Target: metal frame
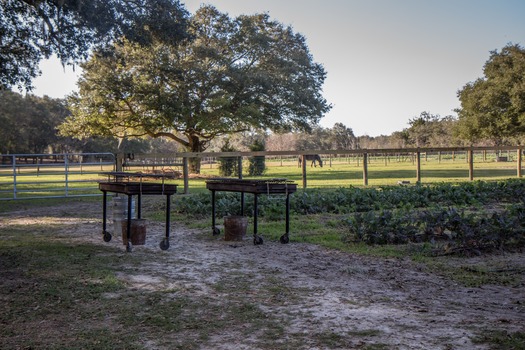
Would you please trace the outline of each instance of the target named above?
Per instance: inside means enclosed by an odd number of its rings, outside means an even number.
[[[253,180],[248,180],[228,178],[217,178],[206,181],[206,188],[211,191],[212,203],[212,231],[213,235],[217,235],[221,232],[216,226],[216,210],[215,205],[216,191],[237,192],[241,192],[241,216],[244,216],[244,194],[247,193],[253,194],[254,198],[254,210],[253,217],[254,225],[253,244],[258,245],[263,244],[263,238],[258,233],[258,195],[263,194],[271,195],[272,194],[278,194],[285,195],[286,219],[285,232],[280,238],[280,242],[284,244],[289,243],[289,218],[290,204],[289,195],[297,191],[297,186],[294,182],[283,179]]]
[[[132,252],[131,235],[131,227],[132,199],[133,195],[137,195],[137,219],[141,219],[141,199],[142,195],[166,195],[166,218],[165,237],[160,243],[160,249],[165,250],[169,249],[170,226],[171,196],[177,192],[177,185],[163,183],[166,176],[160,175],[150,175],[137,173],[115,172],[100,173],[108,178],[107,182],[99,182],[99,188],[103,193],[103,238],[105,242],[111,241],[112,235],[107,230],[107,192],[119,193],[127,195],[127,244],[126,251]],[[162,179],[162,183],[158,183],[142,182],[143,178],[153,178]],[[134,178],[140,181],[136,182],[129,181]]]
[[[57,153],[55,154],[22,154],[0,155],[0,200],[14,200],[48,198],[99,196],[97,183],[100,179],[98,174],[102,171],[114,170],[116,161],[113,153]],[[37,177],[50,175],[57,178],[43,181],[35,180]],[[74,184],[84,183],[93,184],[88,187],[76,188]],[[33,163],[21,162],[21,158],[33,159]],[[83,161],[87,158],[92,158],[91,160]]]

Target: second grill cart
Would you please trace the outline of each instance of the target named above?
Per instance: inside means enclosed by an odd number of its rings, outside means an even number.
[[[210,190],[212,195],[212,227],[214,236],[220,233],[216,226],[215,191],[241,192],[241,215],[244,215],[244,193],[249,193],[254,195],[254,211],[253,215],[254,227],[254,236],[253,241],[255,245],[263,244],[263,238],[258,235],[257,223],[258,213],[258,195],[263,194],[272,195],[277,194],[281,194],[285,195],[286,216],[286,228],[285,232],[280,238],[281,243],[289,243],[289,214],[290,208],[289,195],[297,191],[297,185],[293,182],[286,179],[273,179],[257,180],[245,179],[223,178],[217,178],[206,181],[206,188]]]

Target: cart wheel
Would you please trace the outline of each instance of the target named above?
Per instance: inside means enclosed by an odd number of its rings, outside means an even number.
[[[288,234],[283,234],[280,238],[280,242],[283,244],[285,244],[289,243],[289,238]]]
[[[262,245],[263,243],[263,238],[261,236],[257,235],[255,235],[254,238],[253,243],[254,241],[254,245]]]
[[[163,250],[167,250],[169,247],[169,240],[168,238],[164,238],[160,243],[160,249]]]
[[[132,243],[130,242],[128,242],[126,247],[126,251],[128,252],[132,252]]]
[[[216,227],[214,227],[213,230],[213,236],[215,236],[220,235],[220,229]]]
[[[112,237],[111,233],[110,233],[106,231],[104,231],[103,234],[103,240],[106,242],[110,242],[112,238]]]

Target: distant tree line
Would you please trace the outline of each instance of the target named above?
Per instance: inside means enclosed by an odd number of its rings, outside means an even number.
[[[179,151],[177,145],[162,139],[134,139],[122,140],[112,137],[91,137],[80,140],[70,137],[60,135],[57,129],[65,120],[70,113],[65,100],[34,96],[29,94],[25,95],[7,90],[0,90],[0,154],[26,154],[78,152],[90,153],[95,152],[117,152],[121,151],[132,152],[154,152],[165,153]]]
[[[272,133],[264,130],[247,131],[215,138],[210,143],[207,151],[214,152],[262,150],[275,151],[381,149],[387,148],[477,146],[491,146],[499,144],[490,139],[483,139],[473,142],[461,136],[461,121],[451,116],[442,117],[423,111],[419,116],[409,119],[407,128],[388,135],[372,136],[364,135],[356,136],[351,128],[341,123],[337,123],[331,128],[316,126],[309,132]],[[165,153],[186,151],[180,144],[165,138],[119,139],[115,137],[91,137],[80,140],[72,137],[61,136],[57,129],[70,113],[64,100],[26,95],[4,90],[0,94],[0,154],[21,153],[82,152]],[[521,137],[505,138],[504,144],[521,144]],[[233,161],[225,165],[229,170],[224,173],[235,174],[237,164]]]

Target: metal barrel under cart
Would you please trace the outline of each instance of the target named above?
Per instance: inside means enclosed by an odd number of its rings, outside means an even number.
[[[258,195],[263,194],[271,195],[280,194],[285,195],[286,217],[286,228],[285,232],[280,238],[280,242],[284,244],[289,242],[289,216],[290,206],[289,195],[297,191],[297,184],[286,179],[269,179],[261,180],[245,179],[223,178],[217,178],[206,181],[206,188],[211,191],[212,197],[212,227],[214,235],[218,235],[220,232],[216,225],[215,191],[241,192],[241,215],[244,215],[244,193],[251,193],[254,197],[254,211],[253,215],[254,227],[254,236],[253,240],[255,245],[263,244],[263,238],[258,235],[257,225],[258,213]]]
[[[127,242],[126,251],[132,252],[131,233],[132,197],[137,195],[137,218],[141,220],[141,199],[142,195],[166,195],[166,218],[165,237],[160,243],[160,248],[166,251],[169,247],[170,225],[170,211],[171,195],[175,194],[177,190],[177,185],[173,184],[166,184],[165,179],[174,177],[162,174],[150,174],[123,172],[105,172],[100,175],[107,175],[108,181],[99,183],[99,188],[103,193],[103,237],[104,241],[109,242],[112,238],[111,234],[107,230],[107,192],[119,193],[127,195]],[[147,178],[161,180],[161,182],[153,182],[143,181]]]

